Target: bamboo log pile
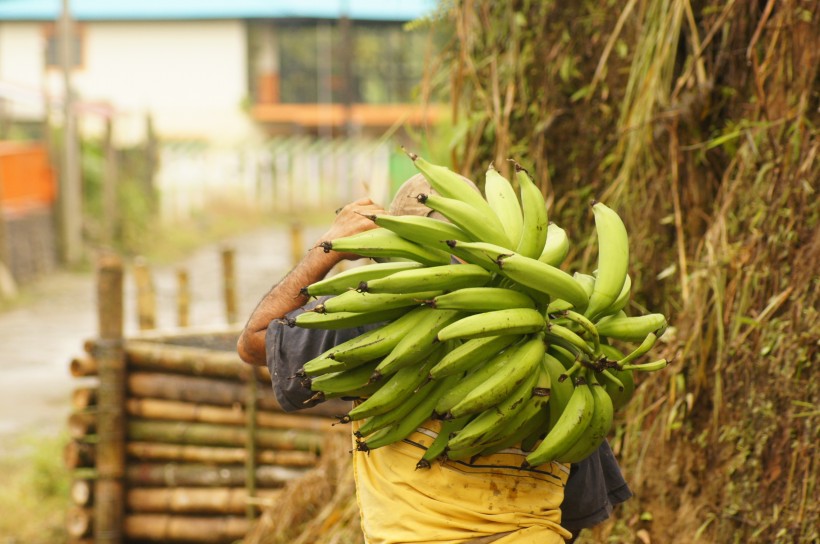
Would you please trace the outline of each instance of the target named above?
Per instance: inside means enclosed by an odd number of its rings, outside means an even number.
[[[73,411],[66,422],[70,439],[63,452],[65,464],[75,473],[69,494],[73,505],[65,518],[71,544],[146,542],[230,543],[243,537],[258,516],[258,508],[272,502],[285,484],[298,478],[318,463],[326,436],[350,431],[331,416],[346,412],[345,406],[331,403],[295,414],[284,414],[270,387],[270,376],[266,368],[253,368],[241,362],[231,346],[216,348],[212,333],[202,333],[199,347],[196,333],[163,334],[147,330],[135,338],[116,338],[116,326],[112,334],[84,342],[84,354],[70,361],[71,375],[83,379],[70,398]],[[222,331],[217,334],[236,337],[237,331]],[[108,318],[100,308],[101,323]],[[113,304],[121,312],[122,302]]]

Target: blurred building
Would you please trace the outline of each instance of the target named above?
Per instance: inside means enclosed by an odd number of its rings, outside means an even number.
[[[121,116],[118,138],[139,137],[144,130],[144,115],[150,114],[160,139],[223,141],[245,141],[250,137],[274,134],[364,134],[382,131],[396,123],[422,123],[436,113],[416,105],[411,92],[421,79],[427,36],[425,32],[405,32],[402,25],[433,11],[436,2],[429,0],[205,0],[70,0],[73,21],[73,85],[81,107],[91,111],[117,111]],[[61,11],[61,0],[0,0],[0,97],[4,106],[0,116],[21,121],[42,119],[63,94],[56,23]],[[124,125],[130,117],[133,127]]]

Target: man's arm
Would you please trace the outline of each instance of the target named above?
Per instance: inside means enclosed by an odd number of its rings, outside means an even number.
[[[266,364],[265,341],[266,331],[272,320],[284,318],[286,314],[302,306],[308,301],[308,297],[299,292],[302,288],[322,279],[341,260],[352,260],[360,257],[356,255],[331,251],[327,253],[320,249],[313,247],[305,256],[288,274],[265,295],[251,315],[238,340],[237,349],[240,358],[247,363],[261,366]],[[340,210],[328,231],[319,240],[331,240],[375,228],[375,224],[362,215],[385,213],[382,208],[372,202],[368,197],[347,205]]]

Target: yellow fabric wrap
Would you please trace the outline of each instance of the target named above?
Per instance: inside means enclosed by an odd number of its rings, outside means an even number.
[[[368,452],[355,451],[353,461],[355,479],[364,535],[368,544],[429,543],[454,544],[485,536],[512,532],[494,541],[498,544],[560,544],[572,535],[560,526],[561,516],[560,507],[569,470],[568,466],[558,463],[546,464],[531,470],[519,469],[526,455],[518,449],[509,449],[490,456],[479,457],[473,464],[456,461],[433,462],[429,469],[416,469],[416,464],[439,430],[440,423],[431,419],[404,441]]]

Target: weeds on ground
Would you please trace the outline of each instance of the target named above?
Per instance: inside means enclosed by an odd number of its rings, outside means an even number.
[[[65,531],[65,513],[69,504],[68,498],[69,474],[63,464],[61,452],[66,441],[65,436],[47,437],[37,435],[10,440],[0,452],[0,539],[3,544],[61,544],[67,542]]]

